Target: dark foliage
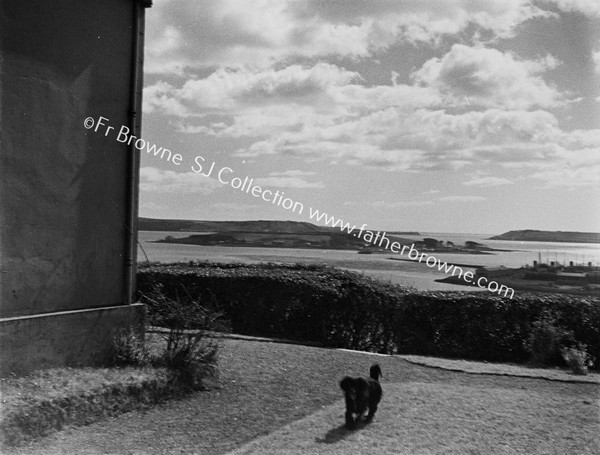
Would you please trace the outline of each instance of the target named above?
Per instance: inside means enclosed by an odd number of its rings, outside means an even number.
[[[222,313],[233,332],[250,335],[276,337],[315,342],[328,346],[387,353],[416,354],[493,361],[523,362],[530,359],[532,334],[540,321],[551,318],[556,329],[570,336],[561,338],[561,343],[584,343],[593,357],[600,358],[600,299],[596,297],[520,294],[510,299],[483,293],[449,292],[413,292],[398,286],[373,280],[357,273],[319,265],[245,264],[215,264],[203,262],[173,264],[151,264],[140,267],[138,274],[138,291],[144,293],[160,282],[163,294],[189,305],[200,299],[211,311]],[[162,324],[160,320],[150,307],[150,317],[154,324]],[[552,361],[562,362],[554,355]]]

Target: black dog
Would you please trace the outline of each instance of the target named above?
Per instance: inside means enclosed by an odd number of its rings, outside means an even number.
[[[381,367],[377,364],[373,364],[370,369],[370,378],[356,377],[345,376],[340,382],[340,386],[344,392],[345,397],[346,409],[345,417],[346,421],[346,427],[350,429],[354,428],[368,408],[367,423],[372,420],[377,410],[378,405],[382,397],[382,389],[378,378],[382,376]]]

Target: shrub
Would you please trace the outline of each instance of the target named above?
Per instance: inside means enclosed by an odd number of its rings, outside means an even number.
[[[204,388],[203,378],[217,375],[218,345],[214,341],[206,339],[206,331],[214,328],[221,315],[202,305],[200,301],[192,299],[187,302],[170,298],[165,295],[160,285],[155,285],[148,294],[143,296],[142,301],[148,305],[151,323],[169,329],[158,333],[166,340],[166,348],[152,359],[152,363],[158,366],[165,366],[175,373],[178,379],[191,388],[195,390]]]
[[[550,365],[560,363],[561,355],[561,350],[565,344],[571,343],[573,338],[573,333],[558,326],[553,318],[546,315],[539,320],[534,322],[526,345],[527,349],[530,353],[530,360],[533,365]]]
[[[149,308],[149,319],[152,324],[167,328],[159,333],[165,340],[165,348],[158,352],[151,352],[147,346],[143,336],[133,329],[121,332],[113,339],[113,363],[119,365],[167,367],[174,374],[177,381],[195,390],[204,388],[203,379],[217,375],[218,344],[206,338],[206,331],[214,327],[221,315],[201,305],[198,300],[187,303],[167,297],[163,292],[160,285],[155,285],[141,299]]]
[[[572,370],[574,374],[585,375],[588,373],[588,368],[593,367],[595,359],[587,353],[587,346],[581,343],[577,343],[576,346],[561,349],[561,353],[563,358],[567,364]]]
[[[146,366],[151,362],[151,356],[144,339],[143,335],[133,329],[124,330],[117,334],[113,340],[113,350],[112,363],[119,365]]]
[[[185,332],[183,329],[170,329],[166,336],[167,340],[167,346],[161,356],[157,357],[156,362],[157,365],[163,365],[169,368],[177,374],[180,380],[194,390],[204,389],[205,387],[203,380],[207,377],[214,376],[218,373],[217,366],[218,346],[215,342],[207,341],[202,332],[198,331]]]

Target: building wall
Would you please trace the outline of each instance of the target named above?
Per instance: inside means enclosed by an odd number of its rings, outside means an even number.
[[[84,309],[123,305],[127,299],[125,293],[128,195],[133,187],[129,161],[132,154],[125,144],[85,129],[83,124],[86,117],[106,117],[114,126],[129,125],[129,116],[134,55],[133,47],[135,9],[144,10],[135,0],[0,0],[0,318],[11,318]]]
[[[76,310],[25,317],[9,318],[0,320],[0,377],[12,374],[23,375],[33,370],[65,365],[74,366],[103,364],[110,356],[113,348],[113,339],[124,327],[143,333],[143,323],[145,316],[145,306],[141,304],[133,304],[99,308]]]
[[[102,0],[98,1],[64,0],[59,2],[15,0],[3,1],[0,27],[2,31],[1,101],[0,230],[1,277],[0,286],[0,318],[51,311],[117,304],[122,302],[128,150],[125,145],[88,131],[83,126],[84,119],[101,115],[110,119],[111,123],[127,125],[132,63],[132,0]]]

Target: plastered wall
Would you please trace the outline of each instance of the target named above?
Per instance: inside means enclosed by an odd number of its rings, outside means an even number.
[[[132,0],[69,0],[51,1],[29,0],[0,0],[0,318],[117,305],[123,302],[125,231],[128,179],[126,146],[84,129],[83,122],[86,117],[105,116],[115,125],[127,125],[132,67],[133,11]]]

